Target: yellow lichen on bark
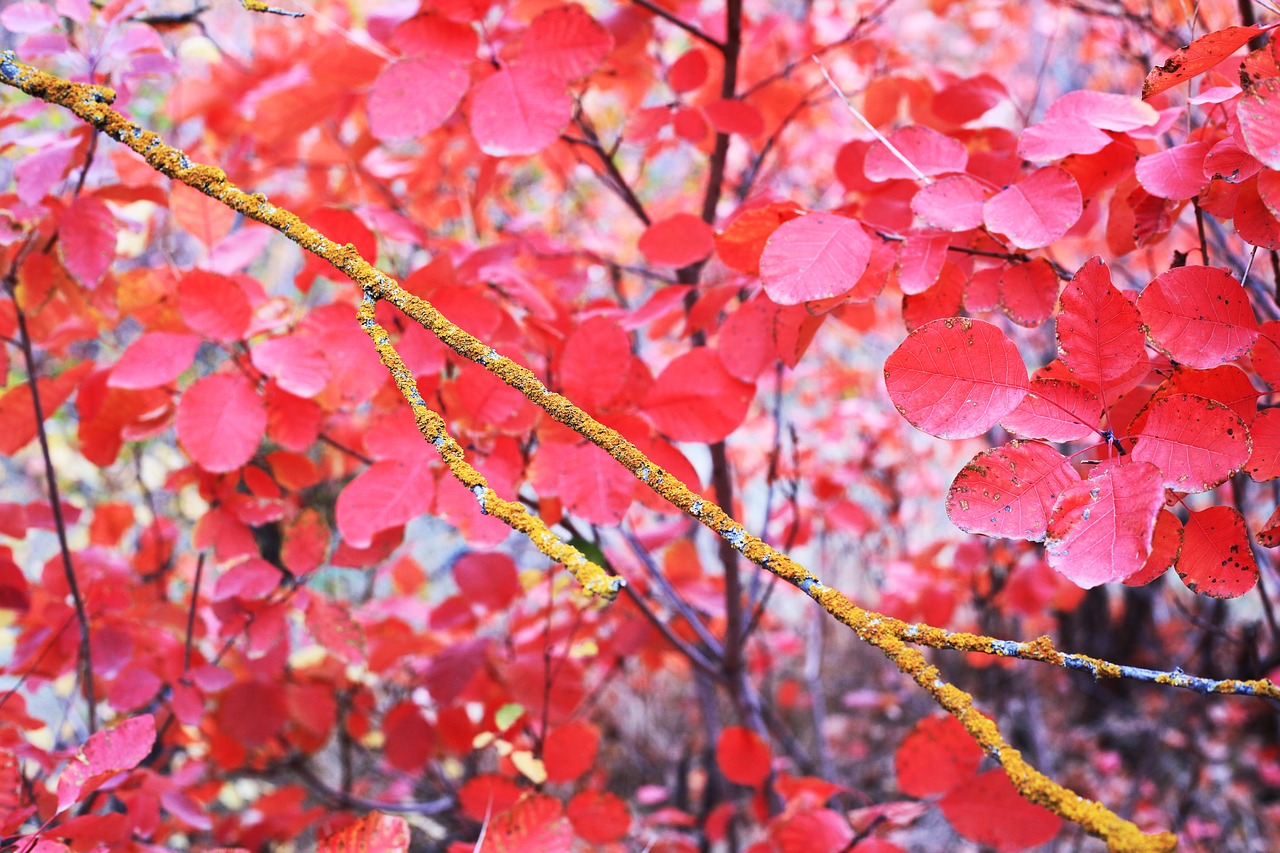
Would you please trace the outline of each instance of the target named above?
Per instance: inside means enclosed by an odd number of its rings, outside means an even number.
[[[447,433],[443,419],[422,402],[414,381],[373,316],[373,306],[379,298],[394,304],[457,353],[477,363],[522,394],[558,422],[574,430],[611,455],[653,491],[733,545],[751,561],[798,587],[878,650],[962,722],[968,732],[999,761],[1020,793],[1103,839],[1111,850],[1133,853],[1161,853],[1175,848],[1177,839],[1167,832],[1149,836],[1097,803],[1087,801],[1033,769],[1003,740],[994,722],[973,707],[970,695],[945,682],[919,651],[906,643],[994,652],[994,639],[953,633],[932,626],[912,625],[858,607],[844,595],[826,586],[801,565],[749,533],[716,504],[701,497],[651,461],[620,434],[598,422],[566,398],[548,390],[535,374],[454,325],[429,303],[412,295],[360,256],[352,246],[333,243],[291,213],[271,205],[262,194],[247,194],[228,181],[221,169],[191,163],[187,156],[107,107],[115,93],[102,87],[71,83],[18,62],[10,51],[0,54],[0,81],[67,109],[142,156],[153,168],[218,200],[251,219],[273,227],[306,250],[322,258],[363,288],[366,295],[359,310],[362,323],[413,411],[420,431],[438,450],[453,474],[482,500],[484,509],[527,535],[548,556],[570,569],[588,591],[611,598],[620,583],[559,538],[520,505],[499,499],[477,471],[466,463],[461,447]],[[1047,659],[1057,651],[1043,645],[1027,644]]]

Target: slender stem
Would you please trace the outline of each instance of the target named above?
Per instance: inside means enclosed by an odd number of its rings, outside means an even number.
[[[20,347],[23,355],[38,437],[43,459],[45,476],[64,574],[73,603],[80,636],[79,649],[79,666],[88,708],[88,729],[91,734],[97,730],[96,698],[91,654],[89,618],[73,565],[56,477],[56,471],[52,458],[47,432],[44,425],[45,414],[39,391],[35,359],[25,313],[15,291],[18,265],[16,260],[5,279],[14,306],[18,327]]]
[[[198,599],[206,557],[206,551],[201,551],[198,558],[191,596],[191,601],[188,614],[184,646],[183,667],[182,671],[184,676],[189,672],[192,655],[194,639],[194,626]]]
[[[725,50],[725,45],[691,23],[680,18],[668,10],[650,0],[631,0],[637,5],[668,21],[697,39],[702,41],[722,52]]]

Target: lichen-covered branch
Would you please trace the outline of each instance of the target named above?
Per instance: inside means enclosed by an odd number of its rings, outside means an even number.
[[[1000,763],[1019,792],[1106,841],[1111,850],[1150,853],[1175,849],[1176,837],[1168,832],[1149,836],[1098,803],[1086,800],[1035,770],[1003,738],[993,721],[974,708],[971,696],[942,680],[937,669],[903,639],[913,627],[859,607],[838,591],[826,586],[804,567],[751,534],[713,502],[704,499],[654,463],[616,431],[602,425],[563,396],[547,389],[534,373],[453,324],[426,301],[412,295],[361,257],[354,246],[333,243],[293,214],[269,204],[265,196],[241,191],[216,167],[192,163],[186,155],[109,108],[115,94],[106,87],[72,83],[18,62],[11,52],[0,53],[0,80],[33,96],[64,107],[144,157],[153,168],[200,191],[252,219],[275,228],[308,251],[323,258],[362,287],[368,296],[361,311],[372,311],[369,299],[390,301],[460,355],[475,362],[524,395],[559,423],[571,428],[605,451],[669,503],[701,522],[748,559],[796,586],[883,654],[960,721],[967,731]],[[438,415],[422,406],[421,413],[411,395],[406,393],[425,436],[431,441],[444,426]],[[498,506],[495,494],[483,487],[487,509]],[[928,632],[915,625],[911,643],[927,639]],[[941,647],[953,648],[961,635],[948,635],[953,639]],[[385,344],[378,347],[380,356],[390,356]]]
[[[412,410],[418,430],[437,451],[454,477],[476,497],[482,513],[496,518],[527,537],[538,549],[552,560],[565,566],[588,593],[610,600],[614,599],[625,582],[622,578],[609,575],[598,565],[590,561],[576,548],[564,542],[545,526],[539,517],[528,512],[522,504],[499,498],[483,476],[465,460],[465,451],[449,433],[442,415],[427,407],[413,376],[392,344],[386,331],[374,318],[377,297],[366,291],[357,313],[358,322],[373,341],[379,357]]]

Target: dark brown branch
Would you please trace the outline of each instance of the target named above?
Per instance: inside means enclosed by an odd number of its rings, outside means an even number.
[[[671,23],[688,33],[695,38],[708,44],[720,51],[725,52],[725,45],[694,25],[680,18],[668,10],[648,0],[632,0],[632,2]]]

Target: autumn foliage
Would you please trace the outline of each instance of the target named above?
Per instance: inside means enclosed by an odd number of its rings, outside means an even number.
[[[125,0],[20,1],[0,8],[0,164],[0,847],[34,852],[185,849],[794,851],[1021,850],[1098,836],[1113,850],[1268,849],[1280,843],[1275,547],[1280,547],[1280,417],[1270,405],[1280,373],[1280,50],[1251,5],[937,1],[788,4],[440,0],[174,8]]]

